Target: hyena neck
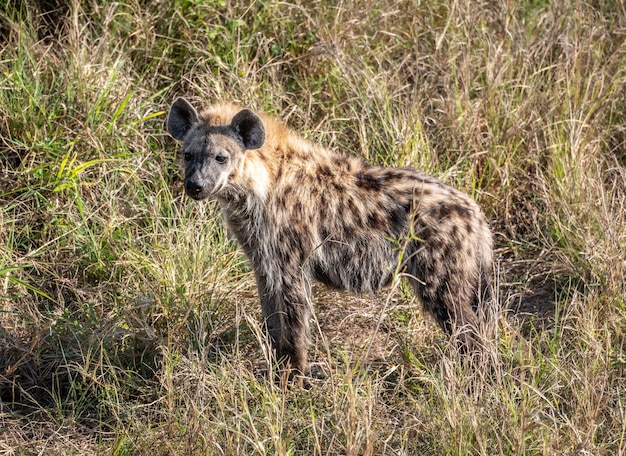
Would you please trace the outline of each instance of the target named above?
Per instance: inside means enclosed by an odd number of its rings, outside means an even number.
[[[240,167],[232,177],[227,188],[217,196],[224,216],[229,228],[238,239],[246,251],[252,244],[257,244],[251,239],[257,237],[256,232],[265,219],[266,203],[271,186],[271,173],[257,151],[246,151]]]
[[[230,234],[234,236],[250,261],[252,262],[253,267],[258,267],[260,260],[258,252],[263,236],[263,228],[267,219],[266,210],[266,195],[261,191],[249,191],[242,185],[230,186],[227,191],[220,194],[217,199],[220,205],[223,218]]]

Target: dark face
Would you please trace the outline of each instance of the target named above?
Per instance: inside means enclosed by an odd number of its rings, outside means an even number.
[[[184,188],[188,196],[196,200],[201,200],[217,194],[228,186],[229,177],[234,173],[245,151],[240,141],[230,135],[226,127],[208,127],[200,125],[192,128],[186,136],[183,144],[182,157],[184,168]]]
[[[209,126],[199,117],[195,109],[183,98],[176,98],[169,111],[166,126],[168,131],[174,138],[183,143],[183,160],[185,171],[184,185],[187,195],[196,200],[201,200],[217,194],[229,186],[229,178],[234,175],[244,155],[246,150],[262,148],[265,138],[265,130],[261,119],[249,110],[245,109],[236,114],[229,125]]]

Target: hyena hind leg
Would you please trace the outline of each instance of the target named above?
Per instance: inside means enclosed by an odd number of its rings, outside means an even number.
[[[470,353],[481,350],[482,342],[483,324],[475,306],[476,289],[445,277],[437,288],[425,284],[411,276],[410,281],[416,294],[420,299],[426,312],[432,315],[437,323],[447,335],[454,338],[461,352]]]

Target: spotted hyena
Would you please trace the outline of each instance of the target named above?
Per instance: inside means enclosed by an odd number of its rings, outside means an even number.
[[[477,204],[465,194],[415,169],[372,166],[353,156],[340,154],[302,139],[278,120],[231,104],[216,104],[199,113],[183,98],[177,98],[171,106],[167,120],[167,130],[182,146],[185,192],[196,201],[211,197],[219,202],[228,228],[238,241],[254,269],[265,326],[278,356],[297,372],[307,373],[307,338],[312,278],[332,287],[360,293],[375,291],[389,284],[398,272],[407,277],[424,307],[447,333],[455,336],[464,348],[475,349],[475,337],[482,325],[482,309],[490,298],[492,261],[492,237],[485,218]]]

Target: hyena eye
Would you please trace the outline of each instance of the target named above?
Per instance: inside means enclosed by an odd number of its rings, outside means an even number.
[[[226,156],[222,155],[217,155],[215,158],[215,159],[218,163],[223,164],[227,162],[228,158]]]
[[[183,157],[184,161],[187,162],[191,161],[193,157],[192,153],[188,152],[184,152]]]

